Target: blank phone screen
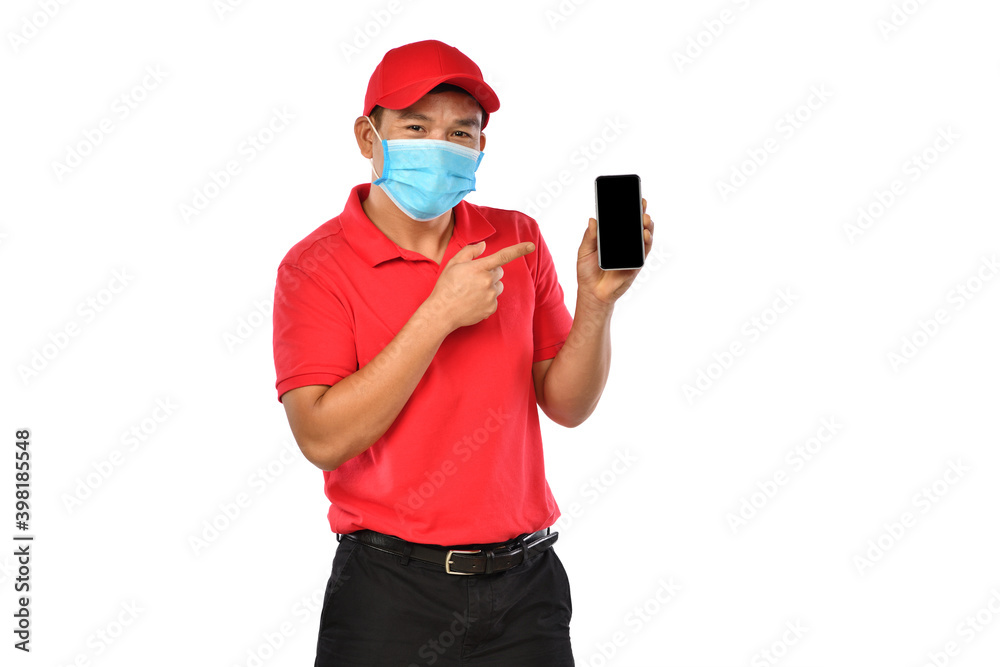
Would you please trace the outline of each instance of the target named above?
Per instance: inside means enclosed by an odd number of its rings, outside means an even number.
[[[623,269],[638,268],[643,265],[645,251],[644,246],[640,186],[639,176],[634,175],[602,176],[596,179],[599,261],[602,269]]]

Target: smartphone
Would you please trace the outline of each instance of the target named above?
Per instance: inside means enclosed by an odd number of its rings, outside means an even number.
[[[598,255],[599,267],[604,270],[618,270],[637,269],[643,267],[645,254],[641,185],[639,175],[609,175],[596,177],[595,184]]]

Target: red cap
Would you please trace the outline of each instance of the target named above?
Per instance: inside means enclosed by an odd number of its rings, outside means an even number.
[[[391,109],[403,109],[414,103],[439,84],[448,83],[461,87],[472,95],[486,112],[483,123],[484,129],[489,119],[489,114],[499,109],[499,98],[483,79],[480,68],[469,58],[457,49],[437,40],[426,40],[400,46],[387,52],[371,76],[365,98],[364,115],[368,116],[376,105]]]

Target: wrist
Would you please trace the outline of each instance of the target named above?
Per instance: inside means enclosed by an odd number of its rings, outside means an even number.
[[[577,316],[582,315],[587,315],[595,317],[601,317],[610,318],[614,309],[614,303],[605,302],[583,291],[578,291],[577,295],[576,312]]]
[[[440,304],[429,297],[418,308],[411,319],[421,327],[432,331],[442,340],[448,336],[455,328],[445,316],[444,311]]]

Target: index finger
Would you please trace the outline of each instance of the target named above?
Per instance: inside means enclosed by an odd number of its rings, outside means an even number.
[[[473,262],[480,263],[488,269],[492,269],[503,265],[519,257],[526,255],[535,250],[535,244],[528,242],[524,242],[506,247],[490,255],[473,260]]]

